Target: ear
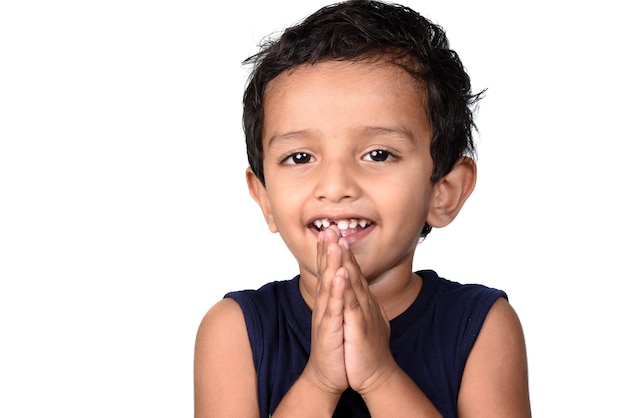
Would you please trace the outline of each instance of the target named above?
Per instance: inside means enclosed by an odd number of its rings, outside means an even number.
[[[428,214],[426,221],[430,226],[440,228],[448,225],[453,221],[460,211],[463,205],[474,189],[476,181],[477,171],[475,162],[470,158],[462,157],[455,165],[449,173],[436,183],[434,189],[433,202]]]
[[[262,210],[264,217],[268,225],[269,230],[273,233],[278,232],[274,219],[266,189],[265,187],[258,178],[252,171],[249,166],[246,171],[246,179],[250,195],[255,200]]]

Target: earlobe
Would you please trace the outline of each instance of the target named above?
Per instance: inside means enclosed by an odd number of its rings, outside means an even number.
[[[448,225],[455,219],[467,199],[474,189],[476,181],[477,171],[475,162],[470,158],[466,157],[462,157],[455,165],[449,173],[440,180],[435,186],[433,201],[432,206],[427,217],[426,222],[433,227],[440,228]]]
[[[264,217],[268,225],[270,232],[274,233],[278,232],[277,226],[276,226],[265,186],[261,182],[258,178],[252,171],[249,166],[246,171],[246,179],[250,195],[257,203],[261,209]]]

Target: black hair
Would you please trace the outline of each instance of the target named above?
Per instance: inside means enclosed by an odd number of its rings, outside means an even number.
[[[349,0],[322,8],[299,23],[288,28],[276,39],[268,39],[260,45],[260,52],[244,60],[244,64],[253,66],[243,98],[243,122],[249,166],[264,185],[262,137],[264,110],[264,94],[268,83],[284,71],[299,65],[331,60],[359,61],[371,59],[381,59],[402,67],[417,80],[426,85],[428,96],[428,114],[432,124],[433,135],[430,150],[435,165],[430,181],[436,182],[448,174],[462,156],[474,156],[475,148],[472,132],[476,127],[474,123],[474,108],[484,93],[472,94],[470,79],[456,52],[450,49],[448,39],[443,29],[411,9],[402,5],[368,0]],[[431,230],[427,224],[422,232],[422,238]]]

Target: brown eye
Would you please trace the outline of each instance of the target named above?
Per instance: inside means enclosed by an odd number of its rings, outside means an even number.
[[[391,155],[388,151],[377,149],[378,150],[369,151],[365,157],[366,160],[368,160],[380,162],[386,161]]]
[[[301,152],[297,152],[293,154],[292,154],[283,161],[287,164],[305,164],[310,162],[314,160],[313,159],[311,155],[307,153]]]

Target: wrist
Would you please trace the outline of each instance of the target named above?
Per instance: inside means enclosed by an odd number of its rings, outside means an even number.
[[[360,393],[368,408],[372,417],[382,417],[393,416],[398,418],[407,416],[414,417],[429,417],[441,418],[441,414],[437,410],[432,403],[410,377],[398,366],[396,368],[376,381],[376,382]]]
[[[296,381],[281,401],[276,411],[272,414],[272,418],[290,417],[309,418],[332,417],[342,392],[326,387],[307,373],[303,373]]]
[[[371,376],[368,382],[363,385],[357,391],[363,399],[370,398],[385,390],[387,386],[394,378],[398,378],[397,374],[404,374],[404,371],[395,363],[387,368],[378,370],[378,372],[375,376]]]

